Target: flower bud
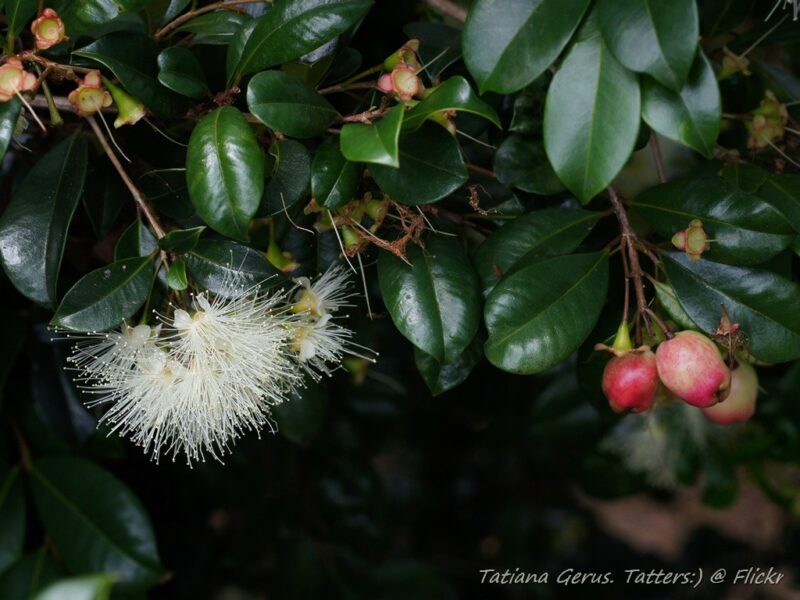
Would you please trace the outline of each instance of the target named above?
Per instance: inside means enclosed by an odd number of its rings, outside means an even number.
[[[146,109],[143,103],[139,100],[131,96],[120,87],[115,85],[106,78],[103,78],[103,82],[109,90],[118,109],[119,113],[117,118],[114,123],[114,128],[119,128],[125,125],[133,125],[143,118],[146,114]]]
[[[35,45],[37,49],[44,50],[49,48],[59,43],[65,39],[65,27],[57,12],[51,8],[45,8],[37,19],[34,20],[31,26],[31,30],[35,38]]]
[[[422,90],[422,83],[415,70],[407,65],[399,65],[392,70],[391,75],[393,90],[400,100],[406,101],[411,99]]]
[[[38,80],[35,74],[24,71],[21,61],[15,57],[10,57],[0,68],[0,102],[5,102],[18,93],[33,90],[38,86]]]
[[[751,418],[755,411],[758,392],[758,378],[755,370],[748,362],[742,361],[731,372],[731,381],[730,392],[725,400],[713,406],[702,409],[703,414],[714,423],[725,425],[745,421]]]
[[[112,101],[111,95],[103,87],[100,74],[96,70],[85,75],[80,85],[68,95],[68,100],[75,108],[80,115],[85,116],[93,115],[102,109],[111,105]]]
[[[378,89],[382,92],[386,94],[390,94],[394,91],[394,87],[391,73],[384,73],[379,77],[377,84]]]
[[[656,352],[656,364],[659,376],[662,382],[670,391],[689,404],[700,407],[707,407],[715,404],[726,397],[730,389],[731,373],[724,361],[716,344],[703,334],[689,330],[679,332],[672,338],[659,345]]]
[[[752,120],[745,123],[750,135],[747,144],[749,148],[760,149],[771,145],[774,141],[783,139],[785,132],[785,126],[788,122],[788,112],[785,105],[779,102],[775,95],[768,90],[758,109],[754,110]]]
[[[741,73],[746,76],[752,75],[749,69],[750,63],[748,59],[742,56],[737,55],[725,46],[723,50],[724,55],[722,61],[722,65],[717,77],[719,82],[737,73]]]
[[[709,250],[710,246],[707,234],[704,229],[702,221],[698,219],[693,219],[685,230],[678,231],[671,239],[672,244],[679,250],[685,251],[691,260],[698,261],[703,253]]]

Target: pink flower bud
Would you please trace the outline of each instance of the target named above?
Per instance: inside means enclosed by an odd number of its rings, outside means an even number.
[[[405,65],[401,65],[394,68],[391,74],[391,78],[394,91],[400,100],[406,101],[411,99],[420,92],[422,88],[422,84],[414,69]]]
[[[5,64],[0,67],[0,102],[5,102],[18,93],[33,90],[38,86],[38,80],[35,74],[24,71],[21,61],[15,57],[10,57]]]
[[[65,39],[65,27],[57,12],[51,8],[45,8],[37,19],[34,20],[31,26],[31,30],[35,37],[35,47],[42,50],[47,49],[59,43]]]
[[[379,90],[386,94],[391,94],[394,90],[394,88],[391,73],[386,73],[381,75],[378,81],[377,86]]]

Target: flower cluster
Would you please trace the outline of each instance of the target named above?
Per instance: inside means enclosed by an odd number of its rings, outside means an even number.
[[[231,443],[245,432],[274,427],[270,419],[270,408],[286,400],[304,384],[306,374],[316,379],[329,374],[340,365],[346,353],[372,358],[369,350],[352,342],[353,331],[335,322],[335,313],[347,306],[350,295],[347,271],[337,266],[313,281],[301,277],[290,290],[270,291],[259,285],[251,287],[227,283],[224,294],[199,293],[186,308],[171,306],[170,315],[161,315],[159,326],[123,324],[119,331],[87,334],[78,338],[70,361],[79,374],[75,380],[97,397],[89,406],[110,405],[102,420],[118,433],[131,439],[157,460],[163,453],[174,458],[184,452],[189,463],[209,456],[217,460],[228,451]]]

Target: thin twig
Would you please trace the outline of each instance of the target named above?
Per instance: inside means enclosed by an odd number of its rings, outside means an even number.
[[[667,179],[660,147],[656,133],[652,131],[650,139],[650,144],[660,183],[666,183]]]
[[[462,7],[449,0],[424,0],[425,3],[438,13],[449,17],[463,24],[466,21],[467,11]]]
[[[109,159],[117,171],[133,197],[137,205],[153,229],[157,237],[161,239],[166,233],[152,210],[144,196],[128,175],[110,145],[104,133],[93,116],[85,117],[92,128],[95,135],[105,151]]]

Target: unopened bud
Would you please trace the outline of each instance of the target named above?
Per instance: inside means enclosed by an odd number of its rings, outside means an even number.
[[[749,67],[749,60],[742,56],[737,55],[726,47],[723,47],[724,55],[722,61],[722,66],[716,78],[721,81],[737,73],[741,73],[746,76],[750,76],[751,74]]]
[[[393,90],[400,100],[410,100],[422,90],[422,84],[414,69],[405,65],[395,67],[391,73],[391,78],[393,86]]]
[[[31,26],[31,30],[35,38],[35,45],[37,49],[44,50],[49,48],[59,43],[65,39],[65,27],[57,12],[51,8],[45,8],[37,19],[34,20]]]
[[[779,102],[775,95],[768,90],[757,109],[753,111],[753,119],[745,123],[750,135],[747,144],[749,148],[760,149],[771,145],[774,141],[783,139],[785,132],[785,126],[788,122],[788,112],[785,105]]]
[[[670,241],[676,249],[686,252],[690,259],[695,261],[699,260],[703,253],[709,250],[710,246],[708,236],[704,229],[702,221],[698,219],[695,219],[690,222],[688,227],[675,233]]]
[[[390,71],[399,65],[407,65],[415,68],[419,68],[420,64],[417,57],[417,53],[419,49],[419,40],[413,39],[407,42],[399,49],[388,57],[386,59],[383,64],[385,70]]]
[[[11,57],[0,68],[0,102],[5,102],[18,93],[33,90],[38,86],[38,80],[35,74],[24,71],[21,61],[15,57]]]
[[[100,74],[95,70],[85,75],[80,85],[68,95],[68,100],[75,108],[80,115],[85,116],[93,115],[102,109],[111,105],[112,99],[108,91],[103,88]]]
[[[146,114],[146,109],[143,103],[139,100],[131,96],[120,87],[115,85],[106,78],[103,78],[103,82],[109,90],[118,109],[119,113],[117,118],[114,123],[114,128],[119,128],[125,125],[133,125],[143,118]]]
[[[394,87],[391,74],[390,73],[386,73],[381,75],[377,82],[377,86],[379,90],[386,94],[390,94],[394,91]]]

